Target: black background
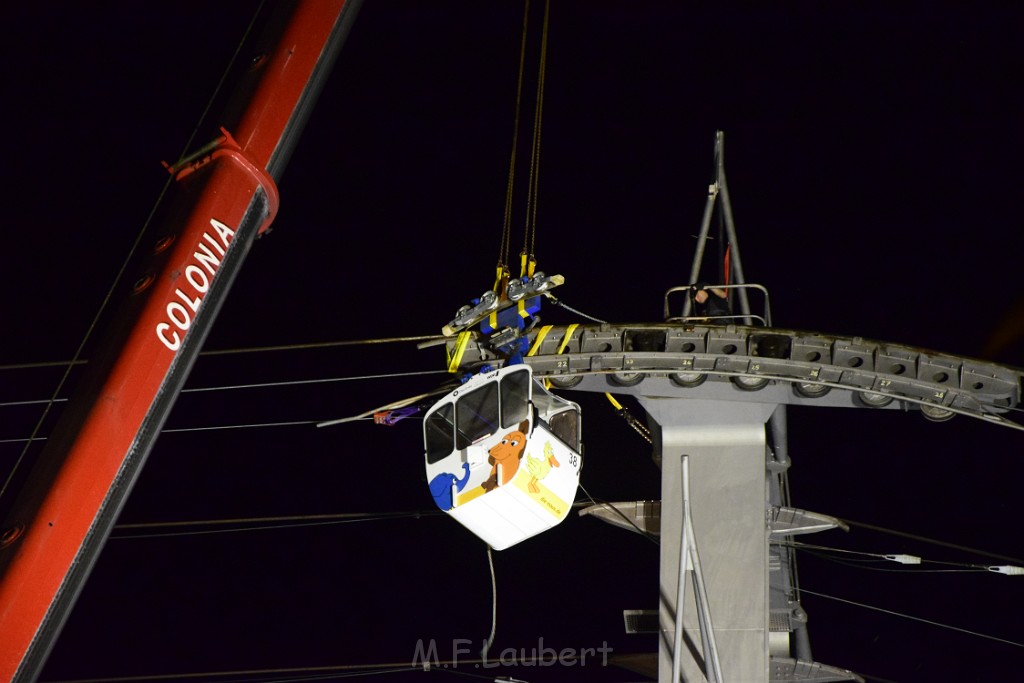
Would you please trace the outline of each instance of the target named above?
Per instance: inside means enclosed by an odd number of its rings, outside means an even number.
[[[1009,3],[777,3],[561,2],[551,4],[536,251],[542,270],[566,275],[560,298],[590,315],[617,322],[657,321],[666,288],[685,283],[712,169],[714,131],[725,130],[727,171],[747,279],[770,288],[776,326],[887,340],[1022,366],[1021,227],[1021,12]],[[282,206],[272,234],[256,244],[205,346],[218,349],[435,334],[461,304],[490,287],[499,246],[511,147],[522,3],[367,1],[280,185]],[[1,363],[71,359],[166,179],[159,162],[178,157],[238,44],[256,3],[105,3],[7,8],[1,29],[6,139],[1,165],[4,202]],[[53,652],[43,680],[55,680],[409,662],[417,640],[436,638],[443,657],[454,638],[480,642],[490,630],[490,579],[484,545],[449,519],[424,518],[110,541]],[[1024,556],[1016,523],[1023,471],[1021,434],[962,418],[935,425],[912,413],[800,409],[790,411],[791,485],[796,506],[1013,558]],[[324,430],[304,425],[167,433],[159,441],[122,516],[127,523],[429,509],[417,423],[387,429],[363,422]],[[496,648],[595,648],[606,640],[618,655],[654,651],[654,637],[623,634],[621,610],[656,606],[657,548],[641,538],[588,519],[571,518],[556,530],[496,555],[498,614]],[[1014,681],[1024,662],[1024,648],[807,595],[814,657],[879,681]],[[1024,583],[1003,575],[880,573],[801,555],[801,581],[810,590],[1022,643]],[[314,421],[349,415],[437,385],[437,375],[183,394],[167,428]],[[189,388],[443,370],[443,353],[409,343],[203,357],[194,369]],[[659,478],[646,446],[599,397],[573,395],[583,403],[587,463],[582,482],[595,497],[614,500],[657,497]],[[1006,561],[857,528],[808,540],[842,548],[986,564]],[[60,369],[4,370],[3,401],[47,398]],[[634,681],[639,676],[614,667],[546,670],[517,667],[499,672],[523,680]],[[4,406],[4,438],[26,438],[42,409]],[[520,247],[526,176],[517,179],[512,250]],[[529,139],[535,71],[529,69],[522,139]],[[23,444],[2,443],[0,466],[11,468]],[[543,4],[534,2],[530,54],[534,55]],[[545,323],[578,321],[564,310],[544,310]],[[392,681],[451,674],[390,673]]]

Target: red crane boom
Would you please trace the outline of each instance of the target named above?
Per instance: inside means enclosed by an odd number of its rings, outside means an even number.
[[[167,207],[140,244],[138,256],[128,270],[120,308],[104,331],[100,356],[90,359],[88,375],[60,419],[0,528],[0,681],[31,681],[36,679],[185,381],[222,302],[253,241],[273,220],[277,206],[276,183],[358,10],[358,0],[303,0],[281,3],[248,53],[253,57],[218,123],[222,134],[198,154],[170,169],[177,179]]]

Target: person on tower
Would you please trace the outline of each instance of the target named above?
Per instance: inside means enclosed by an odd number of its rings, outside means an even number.
[[[695,314],[700,317],[708,318],[710,322],[718,322],[723,323],[728,322],[732,314],[731,308],[726,290],[702,282],[691,286],[690,293]]]

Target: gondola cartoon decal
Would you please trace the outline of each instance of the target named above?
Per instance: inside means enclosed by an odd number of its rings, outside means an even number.
[[[454,494],[463,490],[469,481],[471,472],[468,463],[463,463],[464,474],[461,479],[448,472],[444,472],[437,475],[430,481],[429,488],[435,502],[442,511],[449,511],[454,505]]]
[[[490,449],[488,453],[488,461],[492,466],[491,472],[488,478],[482,485],[485,491],[491,491],[499,485],[499,472],[500,474],[500,484],[505,485],[512,481],[517,472],[527,445],[527,439],[526,434],[529,429],[529,423],[525,420],[516,431],[510,432],[503,437],[501,441]]]

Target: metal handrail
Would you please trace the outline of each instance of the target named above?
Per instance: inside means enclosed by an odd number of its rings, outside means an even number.
[[[685,299],[682,310],[682,316],[671,316],[670,299],[671,295],[678,292],[691,292],[697,285],[687,285],[674,287],[667,290],[664,300],[664,318],[666,322],[720,322],[725,325],[729,322],[742,321],[749,325],[755,320],[763,326],[771,328],[770,298],[768,290],[760,284],[746,283],[744,284],[721,285],[717,284],[705,285],[707,289],[738,290],[745,291],[749,289],[759,290],[764,295],[764,316],[753,314],[733,314],[725,316],[695,316],[689,315],[690,301],[689,295]]]

